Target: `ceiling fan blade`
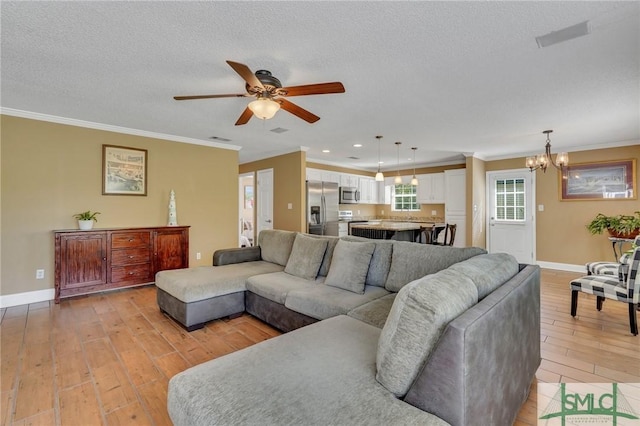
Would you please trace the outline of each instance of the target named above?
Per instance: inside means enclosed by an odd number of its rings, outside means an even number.
[[[178,96],[174,96],[175,101],[176,100],[183,100],[204,99],[217,98],[240,97],[244,97],[248,95],[244,94],[220,94],[218,95],[196,95]]]
[[[283,98],[279,98],[274,100],[281,104],[281,108],[302,119],[310,123],[314,123],[321,118],[312,113]]]
[[[247,123],[253,115],[253,113],[247,106],[236,122],[235,125],[243,125]]]
[[[286,91],[286,95],[282,95],[288,97],[292,96],[296,96],[315,95],[320,94],[343,93],[346,91],[342,83],[338,82],[330,82],[328,83],[322,83],[305,85],[297,86],[285,87],[279,90]]]
[[[239,63],[227,60],[226,62],[248,83],[250,87],[257,87],[265,91],[265,89],[262,83],[256,77],[252,71],[246,65]]]

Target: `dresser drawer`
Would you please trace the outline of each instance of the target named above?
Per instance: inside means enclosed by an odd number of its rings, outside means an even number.
[[[128,281],[134,281],[143,282],[147,280],[152,281],[151,276],[151,262],[146,264],[134,265],[130,266],[114,267],[111,270],[111,282]]]
[[[111,248],[114,249],[126,248],[143,247],[148,247],[150,242],[151,233],[147,231],[143,232],[131,232],[113,233],[111,239]]]
[[[120,266],[137,264],[146,263],[150,262],[151,258],[151,253],[150,248],[147,247],[143,248],[136,248],[128,249],[112,250],[111,263],[114,266]]]

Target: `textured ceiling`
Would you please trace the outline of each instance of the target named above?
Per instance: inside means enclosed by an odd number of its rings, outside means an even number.
[[[308,146],[307,159],[368,170],[377,168],[377,134],[382,135],[383,169],[396,169],[395,141],[402,141],[401,168],[411,167],[411,146],[417,146],[416,163],[422,165],[459,161],[470,153],[486,159],[522,156],[544,149],[543,129],[552,129],[552,151],[640,144],[640,2],[148,2],[0,2],[1,21],[1,105],[4,111],[20,110],[207,141],[212,136],[228,139],[230,145],[241,146],[240,162],[247,162]],[[341,80],[347,91],[343,94],[297,97],[289,99],[322,118],[316,124],[308,124],[284,111],[264,122],[254,118],[245,126],[233,126],[249,100],[245,97],[175,102],[173,95],[242,93],[245,82],[225,63],[228,59],[246,64],[253,70],[268,69],[287,86]],[[589,35],[540,49],[534,38],[588,20],[592,28]],[[269,131],[275,128],[289,129],[282,134]]]

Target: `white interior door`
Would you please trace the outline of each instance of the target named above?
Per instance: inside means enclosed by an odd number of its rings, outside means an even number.
[[[527,169],[519,169],[491,172],[487,172],[487,248],[490,253],[503,252],[511,254],[521,263],[533,264],[535,259],[535,176]]]
[[[256,238],[263,229],[273,229],[273,169],[266,169],[257,171],[257,215]]]

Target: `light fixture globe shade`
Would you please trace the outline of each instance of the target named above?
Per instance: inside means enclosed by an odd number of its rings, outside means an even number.
[[[248,107],[253,113],[257,118],[265,120],[267,119],[271,119],[280,108],[280,104],[270,99],[264,98],[259,98],[253,101],[248,104]]]
[[[375,176],[375,181],[381,182],[384,181],[384,176],[382,172],[380,171],[378,171]]]
[[[398,176],[395,177],[394,182],[397,185],[404,183],[402,181],[402,177],[398,175]]]
[[[412,179],[411,178],[411,183],[409,183],[413,186],[418,186],[418,180],[415,175],[414,175]]]

